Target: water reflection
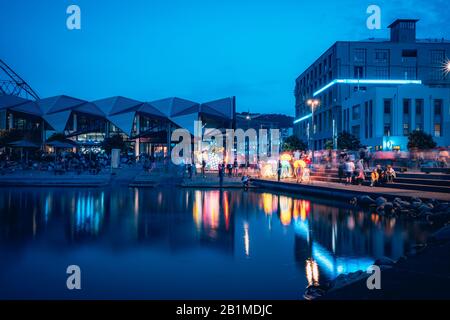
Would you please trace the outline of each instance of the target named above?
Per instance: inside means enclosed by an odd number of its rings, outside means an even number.
[[[113,262],[120,258],[125,260],[130,273],[127,277],[138,277],[133,270],[154,270],[144,276],[157,283],[166,273],[170,280],[196,286],[190,294],[198,293],[199,297],[208,297],[208,282],[217,281],[222,286],[220,292],[230,293],[230,297],[240,297],[235,283],[245,282],[249,292],[260,292],[260,283],[267,283],[267,298],[274,292],[285,292],[286,297],[298,298],[306,286],[318,284],[334,278],[340,274],[366,269],[377,257],[387,256],[395,259],[405,254],[414,243],[424,241],[430,231],[414,222],[380,217],[374,213],[357,211],[336,204],[297,198],[286,195],[235,190],[230,191],[174,189],[137,189],[121,188],[112,190],[92,189],[81,190],[65,189],[3,189],[0,195],[0,257],[14,268],[20,269],[20,261],[32,247],[41,264],[51,264],[62,247],[70,254],[81,248],[93,252],[84,256],[86,263],[101,254]],[[193,284],[186,276],[175,280],[177,274],[168,270],[179,265],[179,256],[183,256],[183,268],[189,269]],[[5,265],[0,267],[0,288],[6,276]],[[149,260],[138,260],[140,249],[145,250]],[[55,256],[39,256],[40,252],[53,251]],[[167,297],[172,297],[173,291],[167,291]],[[33,264],[21,267],[34,269]],[[8,295],[0,290],[0,296]],[[285,266],[295,266],[292,270]]]

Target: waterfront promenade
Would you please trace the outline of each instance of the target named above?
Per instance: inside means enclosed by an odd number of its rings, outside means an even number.
[[[113,185],[126,185],[132,187],[155,187],[166,184],[187,188],[244,188],[240,177],[224,177],[222,185],[216,172],[208,172],[204,177],[199,173],[195,174],[190,178],[175,170],[166,170],[159,169],[152,172],[144,172],[140,166],[129,166],[111,171],[105,170],[96,175],[87,173],[77,174],[73,172],[68,172],[58,176],[53,172],[43,172],[31,170],[21,171],[0,175],[0,186],[31,187],[105,187]],[[396,184],[373,187],[365,185],[347,185],[339,182],[313,180],[307,183],[297,183],[293,178],[285,178],[278,182],[276,178],[252,178],[250,188],[282,191],[302,195],[309,195],[347,201],[357,196],[368,195],[374,197],[382,196],[389,199],[396,197],[404,199],[417,197],[423,199],[435,199],[441,201],[450,201],[450,194],[443,185],[442,192],[399,188]],[[442,180],[443,175],[436,175],[441,183],[446,184],[446,179]],[[411,177],[416,176],[411,173]]]
[[[435,192],[415,190],[394,188],[390,188],[388,185],[379,187],[373,187],[362,185],[347,185],[342,183],[319,181],[312,181],[308,183],[298,183],[293,179],[288,178],[277,181],[276,179],[262,178],[257,179],[252,179],[252,185],[256,187],[308,195],[344,200],[348,201],[357,196],[368,195],[374,198],[382,196],[388,199],[398,197],[403,199],[408,198],[434,199],[444,201],[450,201],[450,194],[443,192]]]
[[[7,187],[5,186],[18,187],[105,187],[111,184],[111,172],[103,172],[95,175],[87,173],[83,173],[79,174],[72,172],[61,174],[56,174],[53,172],[26,170],[24,171],[20,170],[0,176],[0,186]]]

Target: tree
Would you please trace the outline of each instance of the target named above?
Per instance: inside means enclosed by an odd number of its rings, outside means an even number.
[[[337,145],[338,149],[343,150],[343,149],[350,150],[357,150],[361,148],[362,146],[360,140],[352,134],[348,132],[344,131],[340,133],[339,132],[337,139]]]
[[[293,135],[288,137],[284,140],[282,147],[283,152],[284,151],[289,151],[300,150],[302,151],[307,150],[307,144],[305,143],[297,137]]]
[[[420,130],[414,130],[409,134],[408,138],[408,142],[407,146],[409,150],[414,149],[424,150],[431,149],[435,147],[436,147],[436,143],[433,139],[431,135],[424,132]]]
[[[62,133],[55,133],[51,135],[47,140],[47,142],[57,141],[62,142],[66,141],[66,138],[64,134]]]
[[[104,150],[108,153],[110,153],[112,149],[119,149],[124,152],[126,146],[125,142],[120,134],[116,134],[104,139],[102,146]]]
[[[332,140],[327,140],[325,143],[325,149],[328,150],[333,150],[334,147],[333,142]]]

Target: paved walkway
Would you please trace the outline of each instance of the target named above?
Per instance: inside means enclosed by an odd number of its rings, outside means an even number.
[[[424,199],[434,199],[444,201],[450,201],[450,194],[446,193],[431,192],[414,190],[407,190],[395,188],[362,186],[356,185],[347,185],[340,183],[316,181],[313,181],[309,183],[298,183],[293,179],[288,178],[286,179],[282,179],[280,183],[274,179],[263,178],[254,180],[256,185],[266,185],[263,183],[258,183],[258,181],[265,182],[263,181],[271,182],[266,186],[276,186],[276,184],[286,184],[291,185],[292,191],[298,190],[309,191],[313,194],[315,189],[316,189],[318,195],[323,194],[328,192],[331,195],[341,196],[344,198],[350,198],[359,195],[366,194],[375,197],[382,196],[391,198],[395,197],[406,198],[416,197]]]
[[[204,178],[201,174],[194,175],[191,179],[187,177],[184,178],[181,184],[182,187],[186,187],[209,188],[220,188],[220,181],[217,173],[207,173]],[[241,177],[231,177],[225,176],[223,180],[222,188],[242,188],[243,186],[241,179]]]
[[[43,186],[52,187],[100,187],[109,185],[111,178],[110,172],[102,172],[96,175],[87,173],[78,174],[74,172],[68,172],[56,175],[54,172],[40,171],[29,170],[23,171],[22,170],[0,176],[0,186],[4,186],[45,187]]]

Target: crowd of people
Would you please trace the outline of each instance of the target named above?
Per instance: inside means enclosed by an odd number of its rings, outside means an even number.
[[[32,170],[53,172],[55,174],[63,174],[70,171],[79,174],[87,172],[93,174],[99,174],[105,167],[109,166],[110,159],[106,154],[102,154],[74,152],[48,153],[43,152],[27,159],[16,159],[5,153],[0,155],[0,169],[1,175],[19,170]]]
[[[393,183],[396,176],[396,171],[392,165],[388,165],[385,167],[383,167],[378,163],[371,171],[368,166],[361,158],[355,162],[349,156],[339,162],[338,168],[338,172],[339,182],[343,182],[346,184],[353,184],[360,185],[364,183],[364,181],[369,180],[371,187],[385,184],[389,183]]]

